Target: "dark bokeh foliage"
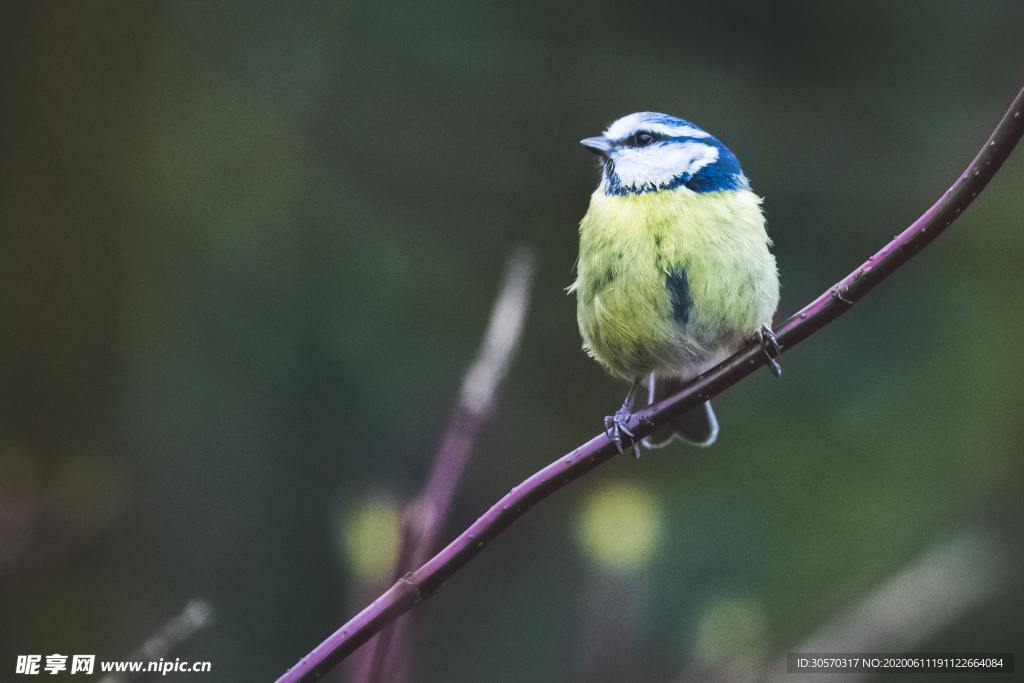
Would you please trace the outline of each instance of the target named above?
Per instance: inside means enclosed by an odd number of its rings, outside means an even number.
[[[211,600],[217,623],[189,644],[186,657],[213,660],[217,680],[269,680],[303,654],[371,595],[345,559],[339,529],[366,501],[397,500],[417,489],[482,330],[506,255],[522,242],[537,249],[540,267],[523,345],[493,424],[466,476],[449,532],[459,530],[513,484],[593,433],[623,392],[580,352],[570,283],[578,223],[597,178],[592,159],[575,143],[630,110],[661,110],[692,119],[734,149],[766,207],[784,287],[780,314],[787,315],[846,272],[926,208],[969,159],[1022,82],[1024,6],[1015,2],[755,3],[714,3],[54,3],[7,3],[3,10],[4,89],[0,264],[0,514],[0,670],[9,674],[15,653],[90,652],[116,660],[195,594]],[[953,230],[845,318],[785,358],[781,383],[762,372],[718,401],[723,437],[710,452],[678,448],[611,463],[530,513],[419,611],[418,681],[559,680],[581,675],[609,632],[641,679],[667,680],[694,660],[732,653],[715,624],[739,624],[756,656],[781,654],[947,534],[965,527],[1012,534],[1022,522],[1022,284],[1024,155],[1018,150],[984,196]],[[925,643],[928,650],[1020,650],[1021,585],[1013,582]],[[624,489],[627,508],[656,526],[656,541],[636,566],[609,568],[598,541],[576,530],[598,497]],[[637,613],[593,607],[610,596],[633,595]],[[1020,551],[1006,546],[999,561],[1019,568]]]

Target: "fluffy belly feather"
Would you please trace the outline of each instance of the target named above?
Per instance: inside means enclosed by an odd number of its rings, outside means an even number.
[[[585,350],[614,374],[629,380],[651,373],[688,378],[717,363],[762,325],[770,323],[778,301],[778,277],[757,196],[746,190],[697,194],[685,188],[627,196],[610,196],[595,192],[580,228],[580,250],[577,279],[570,289],[577,294],[577,316]]]

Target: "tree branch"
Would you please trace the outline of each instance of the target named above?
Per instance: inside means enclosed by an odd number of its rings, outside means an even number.
[[[618,454],[615,446],[601,433],[541,470],[514,488],[452,542],[414,572],[407,574],[278,679],[278,683],[289,683],[317,679],[404,612],[431,596],[441,584],[480,552],[494,538],[529,509],[548,496]],[[957,219],[991,180],[1024,132],[1024,88],[1015,97],[1010,108],[967,169],[924,214],[869,259],[790,318],[775,332],[782,347],[790,349],[849,310],[855,303],[937,237]],[[710,371],[688,383],[680,393],[634,414],[628,429],[641,439],[661,424],[729,388],[765,363],[765,357],[757,343],[750,343]]]
[[[402,517],[403,534],[396,560],[395,580],[423,563],[435,548],[464,469],[471,456],[482,427],[493,412],[496,397],[519,343],[527,311],[534,268],[533,253],[525,248],[519,248],[509,258],[502,287],[494,304],[490,320],[477,356],[465,374],[455,411],[437,450],[427,482],[421,492],[406,505]],[[380,678],[390,646],[394,644],[392,662],[402,663],[406,620],[401,620],[374,638],[355,678],[360,683],[372,683]]]

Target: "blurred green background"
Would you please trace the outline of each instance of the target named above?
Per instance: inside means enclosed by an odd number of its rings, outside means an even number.
[[[2,8],[3,84],[0,225],[0,678],[13,677],[15,654],[63,652],[122,659],[195,595],[210,600],[216,619],[176,655],[213,661],[213,674],[177,678],[225,681],[272,680],[371,598],[386,571],[397,505],[419,488],[485,324],[507,255],[520,243],[534,247],[539,269],[520,354],[464,480],[444,537],[451,538],[515,483],[593,434],[624,392],[580,351],[573,299],[562,291],[573,278],[578,223],[598,176],[594,161],[576,142],[624,113],[651,108],[692,119],[734,149],[765,204],[783,281],[782,317],[802,306],[926,209],[971,158],[1024,80],[1021,2],[553,3],[527,0],[515,3],[7,2]],[[955,228],[843,318],[785,357],[782,382],[762,371],[717,400],[723,435],[712,451],[676,448],[611,462],[529,513],[416,611],[416,681],[651,680],[738,675],[789,651],[957,533],[990,539],[956,578],[979,598],[923,635],[918,651],[1023,651],[1022,644],[1022,486],[1024,150],[1019,150]]]

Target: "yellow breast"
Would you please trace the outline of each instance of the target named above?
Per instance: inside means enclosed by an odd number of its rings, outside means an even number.
[[[764,323],[769,325],[778,301],[778,277],[758,197],[748,190],[699,193],[683,188],[634,195],[608,196],[599,190],[592,195],[588,213],[581,222],[578,277],[570,289],[578,294],[577,315],[585,349],[614,374],[629,380],[650,373],[678,375],[729,346],[735,346]]]

